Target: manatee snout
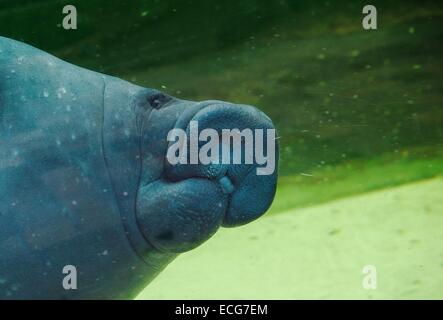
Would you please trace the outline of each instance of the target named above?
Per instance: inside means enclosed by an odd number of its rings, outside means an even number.
[[[278,146],[275,139],[275,130],[272,121],[263,113],[254,107],[218,101],[208,101],[200,103],[178,101],[159,111],[166,117],[176,114],[176,118],[169,130],[166,145],[163,172],[159,178],[142,186],[139,191],[137,206],[137,217],[140,228],[146,239],[156,248],[161,251],[179,253],[193,249],[211,237],[220,226],[231,227],[245,224],[258,218],[268,209],[275,195],[277,176]]]

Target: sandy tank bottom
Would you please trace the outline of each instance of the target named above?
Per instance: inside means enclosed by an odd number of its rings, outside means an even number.
[[[429,180],[334,201],[313,207],[293,210],[263,218],[249,225],[234,229],[224,229],[202,246],[177,258],[158,278],[139,295],[139,299],[443,299],[443,178]],[[362,270],[367,265],[376,266],[377,286],[375,290],[365,289],[362,284],[365,275]]]

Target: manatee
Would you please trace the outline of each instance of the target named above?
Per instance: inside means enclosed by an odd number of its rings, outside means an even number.
[[[87,70],[63,61],[47,53],[18,41],[0,37],[0,299],[132,299],[144,288],[177,256],[196,247],[208,239],[221,227],[232,227],[245,224],[261,216],[272,203],[276,189],[277,169],[270,175],[258,175],[255,169],[260,166],[257,162],[234,164],[213,163],[205,164],[172,164],[166,160],[167,151],[172,142],[167,140],[168,131],[177,127],[188,133],[190,121],[197,121],[201,128],[214,128],[218,133],[224,128],[273,129],[272,121],[263,113],[254,107],[215,100],[196,102],[179,99],[157,90],[141,87],[114,77]]]

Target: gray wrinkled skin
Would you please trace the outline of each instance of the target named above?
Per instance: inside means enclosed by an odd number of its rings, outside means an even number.
[[[172,166],[164,160],[168,146],[167,133],[174,128],[187,129],[191,120],[199,121],[203,128],[274,128],[269,118],[253,107],[236,105],[220,101],[195,102],[180,100],[155,90],[140,87],[119,79],[83,69],[60,60],[42,51],[16,41],[0,37],[0,299],[131,299],[180,253],[190,250],[210,238],[220,226],[236,226],[255,220],[266,211],[274,198],[277,175],[257,176],[255,172],[256,165],[190,165]],[[61,284],[65,275],[62,271],[67,264],[77,268],[77,290],[65,290]]]

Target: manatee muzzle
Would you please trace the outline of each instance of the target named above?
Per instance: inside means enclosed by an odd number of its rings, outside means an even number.
[[[179,253],[193,249],[211,237],[220,226],[229,227],[243,225],[260,217],[269,207],[275,195],[277,176],[277,162],[273,173],[264,175],[257,175],[257,168],[261,166],[256,161],[245,163],[245,140],[231,148],[230,161],[223,161],[221,149],[219,153],[220,161],[203,164],[180,163],[172,164],[166,160],[166,148],[163,149],[163,171],[160,177],[144,185],[139,191],[137,217],[139,228],[148,242],[162,252]],[[213,129],[222,137],[222,131],[227,129],[250,130],[254,132],[259,128],[264,133],[269,129],[274,129],[272,122],[266,115],[254,107],[243,105],[237,105],[219,101],[209,101],[204,103],[195,104],[181,111],[171,129],[181,129],[186,132],[188,149],[191,143],[190,123],[198,123],[198,130]],[[242,162],[234,164],[231,158],[235,147],[241,147]],[[264,153],[275,152],[275,161],[278,162],[278,145],[275,143],[275,150],[264,149]],[[267,147],[267,136],[264,134],[262,144]],[[189,148],[187,154],[188,160],[191,155]],[[199,146],[203,145],[205,141],[200,141]],[[166,146],[170,147],[173,142],[169,142]]]

